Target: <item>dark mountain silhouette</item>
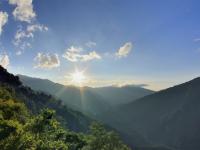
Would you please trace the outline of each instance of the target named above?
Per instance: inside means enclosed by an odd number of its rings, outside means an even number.
[[[140,87],[132,86],[126,86],[121,88],[117,87],[92,88],[85,87],[80,90],[79,88],[71,86],[64,86],[53,82],[49,80],[35,78],[19,75],[20,78],[23,84],[31,86],[34,89],[38,91],[43,91],[47,93],[51,93],[57,97],[61,99],[69,106],[78,110],[89,113],[93,117],[98,120],[102,113],[112,109],[118,106],[129,102],[132,97],[133,102],[137,97],[141,97],[153,93],[153,91],[147,90]],[[121,126],[117,130],[126,142],[133,148],[140,150],[170,150],[172,149],[161,146],[154,146],[144,137],[139,134],[135,129],[131,128],[127,129],[126,125],[119,121],[117,124],[118,125],[108,124],[112,127],[116,128],[116,126]],[[116,98],[116,104],[114,103]],[[100,120],[103,121],[105,120]]]
[[[7,71],[7,70],[0,66],[0,82],[3,83],[8,84],[14,86],[18,86],[22,85],[21,81],[20,81],[18,76],[14,76],[13,74],[9,74]]]
[[[39,113],[42,109],[47,108],[54,109],[55,111],[56,109],[58,121],[59,119],[65,127],[65,125],[68,127],[72,130],[77,131],[87,131],[89,125],[93,120],[79,112],[73,110],[62,104],[62,101],[56,99],[52,96],[44,93],[42,92],[36,92],[34,91],[30,88],[22,85],[21,80],[20,82],[19,77],[13,75],[7,72],[7,70],[0,66],[0,85],[3,86],[5,85],[11,88],[15,94],[16,95],[16,99],[18,99],[24,103],[27,106],[31,113],[35,114]]]
[[[121,104],[124,104],[134,100],[153,93],[154,92],[143,88],[134,86],[116,87],[109,87],[95,88],[85,87],[81,88],[70,86],[64,86],[60,84],[55,83],[49,80],[27,77],[28,76],[19,75],[20,79],[23,83],[25,85],[29,86],[35,90],[50,93],[60,99],[66,104],[74,109],[88,114],[92,116],[97,116],[103,112],[105,112],[111,109],[111,107]]]
[[[34,78],[19,75],[20,79],[23,83],[25,85],[29,86],[35,90],[38,91],[42,91],[46,93],[51,94],[60,99],[64,102],[63,103],[76,110],[90,115],[91,116],[95,116],[102,112],[109,110],[110,105],[101,99],[101,97],[93,93],[86,88],[78,88],[73,86],[69,86],[67,87],[60,84],[55,83],[49,80]]]
[[[35,92],[28,87],[24,87],[19,80],[19,78],[13,75],[8,73],[5,69],[0,66],[0,146],[2,150],[10,150],[41,149],[45,149],[76,150],[87,150],[85,149],[95,150],[93,149],[99,150],[104,149],[106,146],[108,150],[114,149],[119,150],[131,150],[128,146],[123,143],[121,139],[112,129],[105,126],[96,122],[91,124],[92,120],[81,114],[66,107],[61,104],[61,101],[55,99],[51,96],[40,92]],[[87,127],[90,122],[90,128]]]
[[[89,89],[96,94],[97,94],[107,101],[111,106],[115,106],[128,103],[140,98],[154,93],[154,91],[143,88],[139,86],[133,86],[135,85],[130,86],[129,85],[125,86],[119,87],[111,86],[105,87],[93,88]]]
[[[137,131],[142,135],[148,139],[152,144],[159,145],[165,145],[172,148],[179,150],[200,150],[200,131],[199,127],[200,123],[200,116],[199,118],[200,110],[200,77],[185,83],[156,93],[137,100],[128,104],[126,104],[115,109],[116,110],[109,111],[103,115],[102,120],[119,130],[131,135],[132,130]]]
[[[56,99],[52,96],[50,94],[46,94],[42,92],[37,92],[26,86],[22,85],[22,84],[18,77],[13,75],[9,73],[3,68],[0,65],[0,85],[2,89],[6,88],[5,92],[6,91],[10,91],[10,93],[14,93],[13,98],[25,104],[31,114],[38,114],[41,110],[45,108],[49,108],[55,110],[56,110],[56,117],[61,123],[64,127],[67,123],[67,127],[71,130],[76,131],[87,132],[88,130],[88,126],[93,120],[84,115],[79,112],[75,111],[63,104],[64,103],[60,100]],[[119,132],[121,136],[133,149],[138,150],[172,150],[171,148],[167,148],[164,146],[151,146],[153,145],[146,140],[146,139],[133,129],[129,129],[129,133],[123,131],[127,131],[126,125],[121,127],[122,130]],[[50,84],[47,84],[49,89],[51,89],[51,88]],[[60,90],[60,85],[56,84],[59,90]],[[53,83],[47,80],[45,82]],[[113,127],[117,126],[120,124],[116,125],[113,125]],[[30,82],[34,83],[34,80]],[[52,86],[55,87],[54,83]],[[123,123],[119,123],[122,125],[123,125]],[[107,128],[111,128],[109,127],[107,126]],[[93,95],[88,95],[91,96]]]

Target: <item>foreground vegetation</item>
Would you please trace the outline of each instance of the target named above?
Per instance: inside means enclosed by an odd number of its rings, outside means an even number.
[[[127,146],[123,144],[118,135],[112,131],[107,131],[102,125],[97,123],[93,123],[90,127],[89,131],[84,132],[86,133],[75,132],[62,126],[59,121],[58,122],[55,115],[55,111],[47,108],[42,110],[38,115],[33,115],[31,112],[21,100],[19,100],[15,93],[15,90],[4,82],[3,84],[0,84],[0,146],[2,150],[65,150],[130,150]]]

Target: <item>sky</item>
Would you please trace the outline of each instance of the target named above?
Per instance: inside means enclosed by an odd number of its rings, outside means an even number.
[[[0,0],[0,63],[11,72],[15,74],[21,74],[34,77],[45,78],[65,85],[74,84],[75,77],[81,79],[81,85],[94,87],[114,85],[121,86],[129,84],[132,85],[142,85],[149,89],[158,90],[173,86],[200,76],[200,2],[197,0],[169,0],[165,1],[161,0],[65,0]]]

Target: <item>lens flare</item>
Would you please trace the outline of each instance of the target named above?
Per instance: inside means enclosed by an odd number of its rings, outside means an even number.
[[[75,84],[79,84],[79,85],[83,83],[84,82],[86,78],[83,72],[76,70],[75,72],[71,74],[72,82]]]

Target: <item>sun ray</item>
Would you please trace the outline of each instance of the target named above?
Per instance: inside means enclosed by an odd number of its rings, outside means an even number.
[[[86,80],[86,76],[84,75],[84,71],[80,71],[77,69],[76,68],[75,72],[74,72],[70,74],[71,82],[73,85],[80,86],[80,87],[83,86]]]

